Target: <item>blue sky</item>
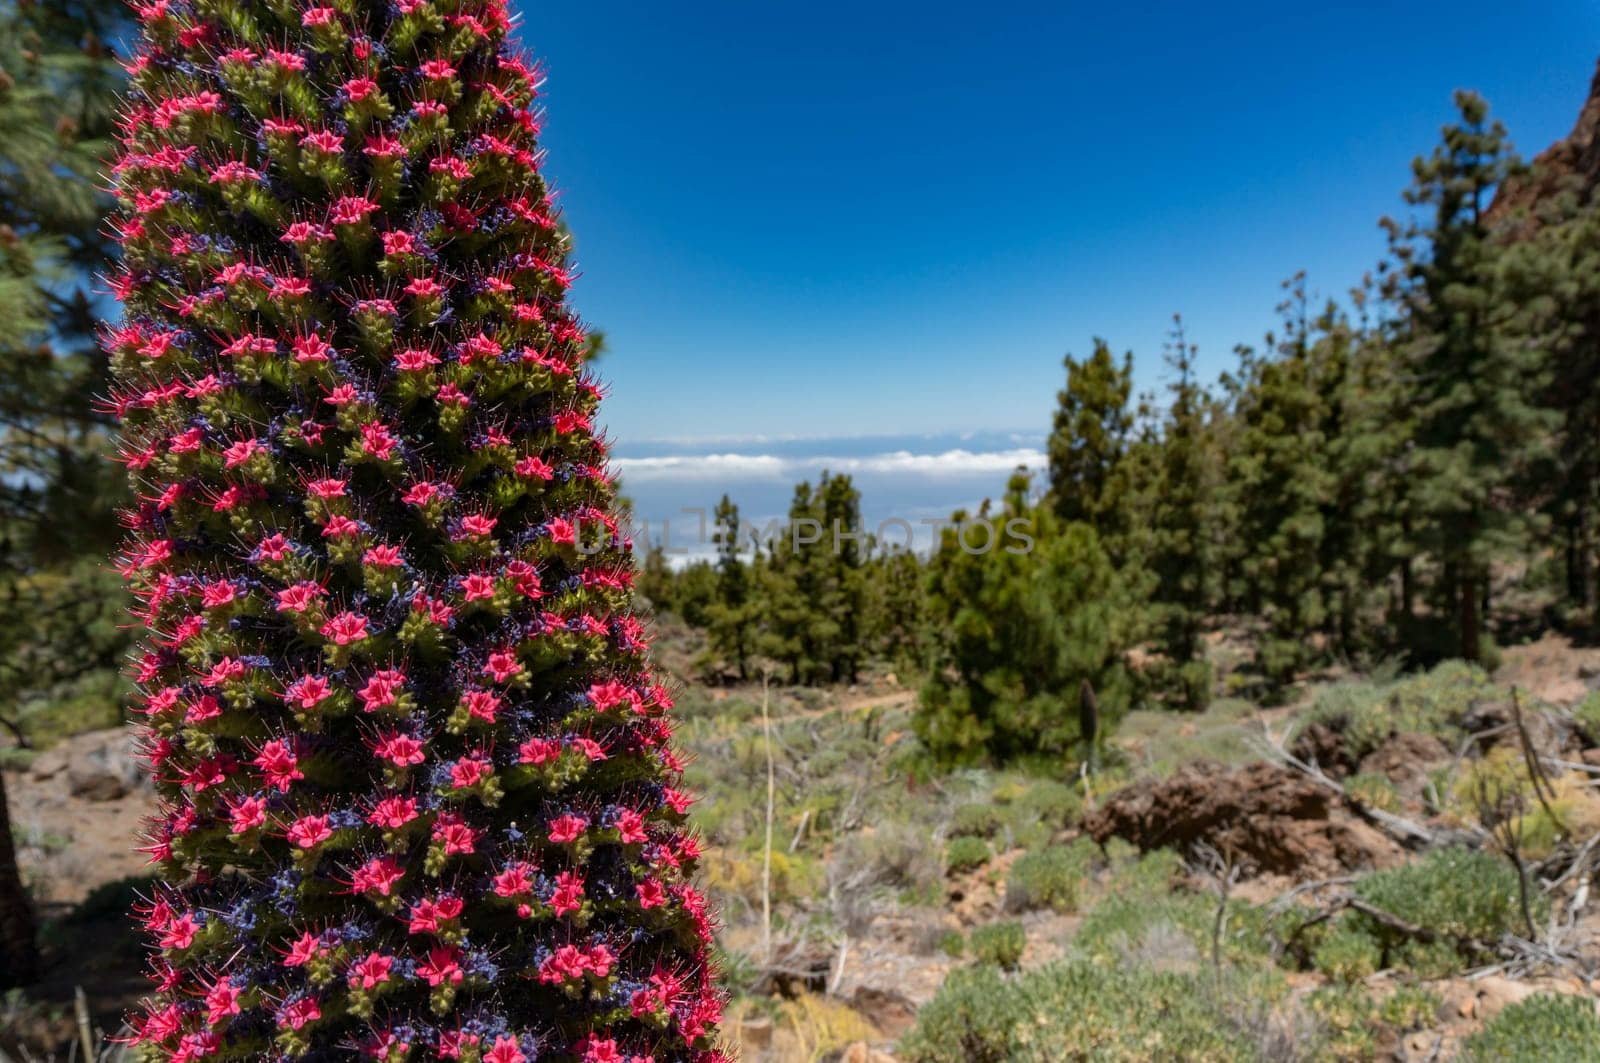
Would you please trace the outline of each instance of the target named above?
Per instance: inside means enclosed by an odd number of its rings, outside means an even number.
[[[1457,86],[1480,88],[1529,154],[1569,129],[1600,53],[1600,6],[1575,0],[1311,4],[820,2],[599,2],[522,6],[521,38],[548,63],[548,162],[579,242],[579,307],[611,337],[609,422],[620,440],[760,434],[822,435],[1025,428],[1043,425],[1065,350],[1085,351],[1096,333],[1141,356],[1143,383],[1158,381],[1160,344],[1171,312],[1183,311],[1210,373],[1270,325],[1279,280],[1303,266],[1322,292],[1342,293],[1383,251],[1376,218],[1396,209],[1410,158],[1431,146]]]
[[[1412,157],[1431,149],[1457,86],[1482,90],[1527,155],[1570,130],[1600,54],[1600,5],[1572,0],[1308,4],[832,2],[600,2],[522,6],[521,38],[548,65],[548,166],[578,240],[578,307],[610,336],[604,416],[624,460],[624,482],[649,514],[754,491],[746,513],[776,509],[805,469],[871,458],[872,497],[920,512],[967,504],[1004,482],[992,455],[1040,443],[1068,350],[1086,353],[1095,334],[1136,352],[1140,387],[1161,383],[1161,346],[1173,311],[1183,312],[1209,378],[1272,325],[1281,280],[1304,267],[1319,294],[1342,295],[1384,252],[1378,217],[1399,211]],[[917,464],[925,454],[954,456],[948,478]],[[787,452],[772,443],[790,437],[823,437]]]

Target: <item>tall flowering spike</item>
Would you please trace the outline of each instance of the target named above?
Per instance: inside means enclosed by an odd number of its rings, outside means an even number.
[[[157,987],[133,1025],[151,1059],[465,1060],[498,1063],[712,1060],[720,1005],[708,958],[712,914],[689,881],[698,853],[670,739],[668,694],[651,676],[642,629],[629,611],[633,556],[612,515],[613,492],[593,423],[599,392],[582,368],[585,334],[566,304],[566,249],[539,163],[534,70],[509,49],[505,0],[140,0],[141,39],[114,172],[124,259],[111,283],[127,313],[106,335],[123,423],[121,454],[140,493],[122,563],[147,637],[135,664],[148,759],[164,799],[145,846],[163,881],[138,910]]]

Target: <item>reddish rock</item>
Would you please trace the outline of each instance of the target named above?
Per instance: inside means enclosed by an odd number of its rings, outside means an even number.
[[[1100,843],[1117,836],[1146,851],[1166,847],[1190,854],[1202,842],[1240,863],[1250,873],[1270,872],[1308,880],[1393,863],[1401,855],[1398,846],[1351,811],[1342,798],[1292,770],[1263,762],[1232,769],[1209,760],[1187,763],[1168,779],[1141,781],[1111,795],[1101,807],[1085,817],[1082,827]]]

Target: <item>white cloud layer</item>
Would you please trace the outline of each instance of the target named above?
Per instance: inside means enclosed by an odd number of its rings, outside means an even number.
[[[612,465],[626,483],[748,481],[789,481],[813,476],[822,469],[855,475],[904,476],[940,480],[977,476],[1003,475],[1021,464],[1033,469],[1044,469],[1047,459],[1041,450],[1027,447],[992,451],[973,451],[960,448],[921,454],[905,450],[859,456],[832,455],[793,457],[764,454],[717,453],[612,459]]]

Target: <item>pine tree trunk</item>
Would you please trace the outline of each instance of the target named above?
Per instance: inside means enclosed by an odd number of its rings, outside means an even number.
[[[1456,593],[1458,602],[1460,653],[1465,660],[1476,663],[1482,660],[1481,634],[1480,597],[1475,577],[1464,572],[1460,577]]]
[[[35,925],[33,909],[22,883],[13,843],[4,778],[4,773],[0,771],[0,989],[16,988],[34,982],[39,975],[40,959],[35,939]]]

